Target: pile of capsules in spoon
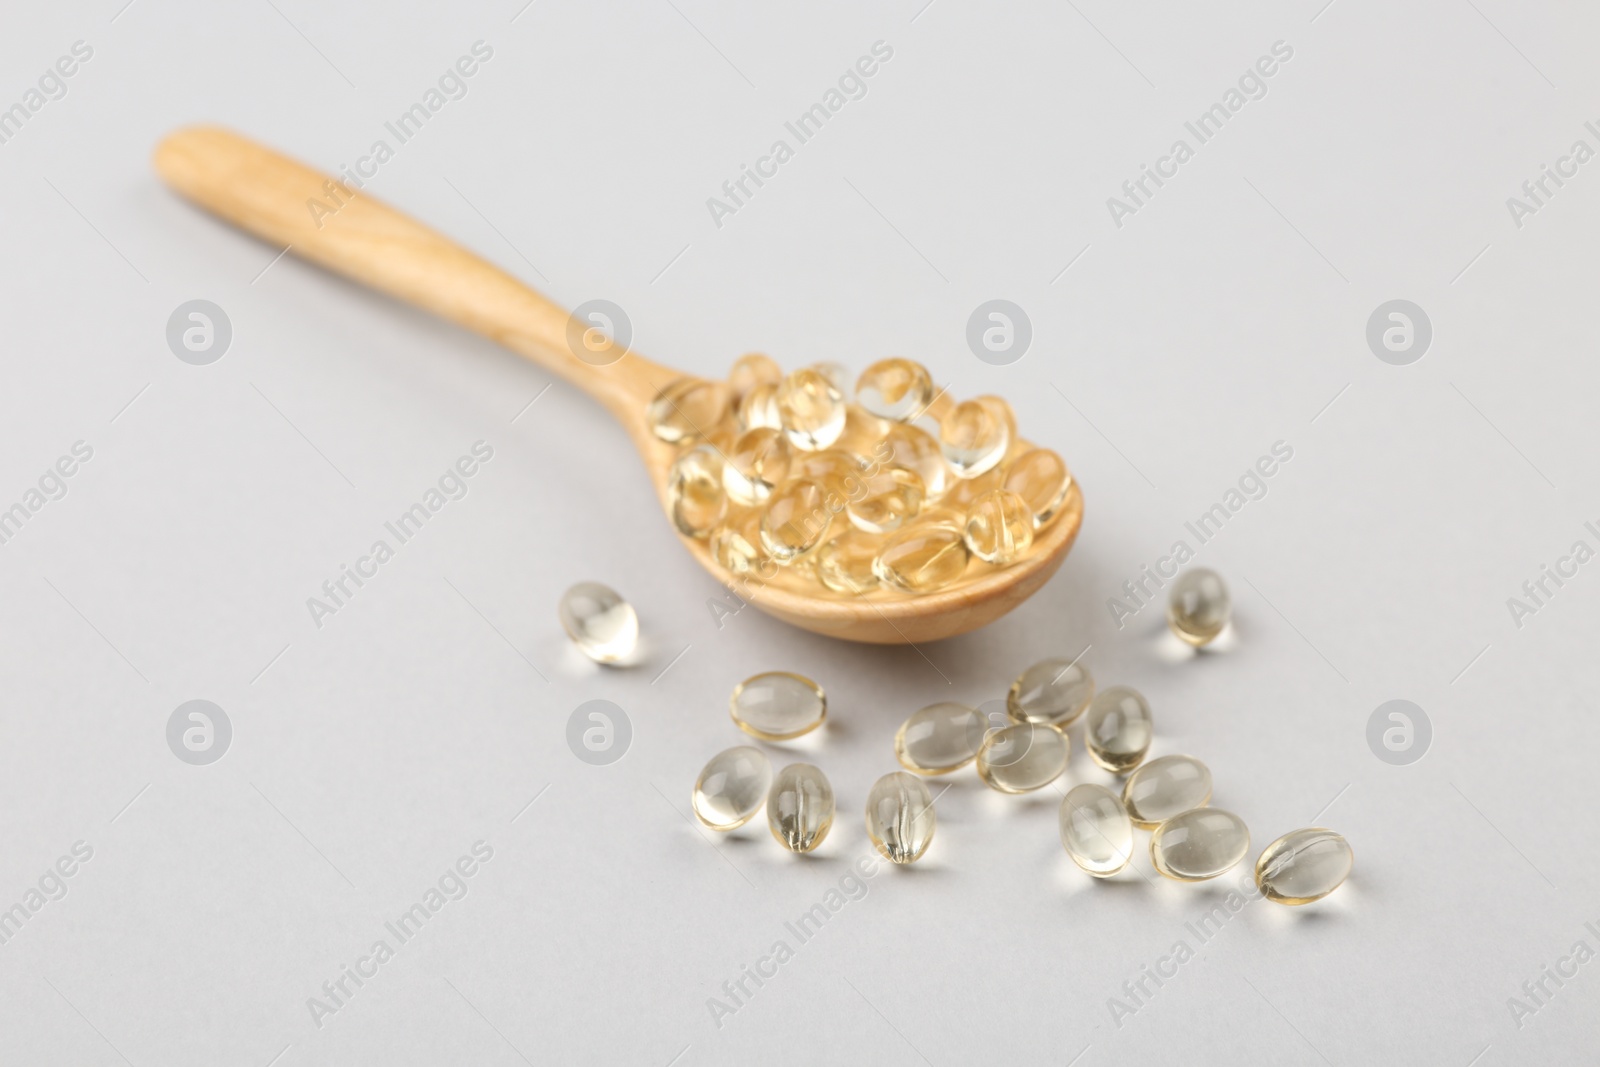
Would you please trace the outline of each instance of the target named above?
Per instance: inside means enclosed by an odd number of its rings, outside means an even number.
[[[872,364],[852,384],[844,367],[826,362],[785,373],[769,356],[751,353],[736,361],[726,382],[684,377],[665,386],[649,406],[649,424],[656,437],[679,448],[668,477],[667,506],[676,528],[687,537],[705,540],[712,557],[732,575],[760,574],[761,579],[808,595],[901,597],[935,593],[1023,559],[1038,532],[1060,518],[1072,487],[1072,476],[1056,452],[1027,446],[1018,435],[1013,412],[1005,400],[991,395],[958,402],[935,390],[926,367],[897,357]]]

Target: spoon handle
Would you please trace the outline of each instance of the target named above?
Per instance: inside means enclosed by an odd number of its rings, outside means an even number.
[[[438,233],[355,188],[230,131],[214,127],[190,127],[167,136],[157,148],[153,163],[164,180],[181,194],[242,229],[346,277],[420,307],[496,341],[591,394],[636,434],[650,398],[678,374],[631,352],[602,366],[576,357],[573,347],[590,324],[579,323],[569,344],[570,315],[548,298]]]

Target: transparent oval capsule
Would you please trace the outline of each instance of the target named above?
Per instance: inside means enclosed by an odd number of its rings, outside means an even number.
[[[835,812],[835,794],[824,772],[813,765],[797,762],[783,768],[775,777],[767,798],[766,807],[769,825],[774,837],[788,850],[798,853],[811,852],[824,840],[833,824]]]
[[[942,702],[927,706],[912,714],[900,727],[895,738],[895,754],[902,766],[915,773],[927,776],[948,774],[965,766],[975,759],[989,728],[988,720],[976,709],[955,702]]]
[[[763,427],[747,431],[738,436],[727,450],[722,469],[722,486],[728,498],[737,504],[748,507],[760,504],[769,498],[774,490],[787,479],[792,453],[787,437],[779,430]]]
[[[695,783],[692,795],[692,809],[702,824],[713,830],[729,831],[745,824],[761,810],[767,798],[773,776],[769,760],[762,751],[751,746],[737,746],[718,753],[705,765]]]
[[[983,395],[974,399],[988,408],[1005,428],[1007,441],[1006,452],[1002,459],[1003,460],[1020,453],[1022,446],[1014,411],[1008,401],[996,395]]]
[[[571,587],[562,596],[559,603],[559,616],[564,629],[580,650],[591,659],[602,664],[611,664],[626,659],[635,649],[639,631],[637,616],[632,606],[611,588],[596,582],[582,582]]]
[[[777,397],[778,413],[784,430],[795,447],[808,452],[829,448],[841,434],[846,420],[846,406],[842,393],[822,371],[810,366],[794,372],[787,376],[779,387]]]
[[[777,671],[757,674],[740,683],[733,691],[730,701],[730,715],[741,730],[763,740],[776,741],[786,740],[806,734],[820,726],[826,717],[826,697],[823,689],[810,679],[794,673]]]
[[[760,537],[762,546],[769,555],[780,564],[786,564],[811,552],[823,542],[831,526],[833,513],[827,505],[827,492],[816,483],[802,480],[790,482],[772,494],[761,514]]]
[[[1036,529],[1042,529],[1058,517],[1070,493],[1073,482],[1069,471],[1059,455],[1048,449],[1031,449],[1007,464],[1003,484],[1005,489],[1022,497],[1032,511]]]
[[[737,421],[740,431],[746,431],[761,428],[781,430],[782,424],[777,403],[778,383],[761,382],[751,387],[740,399],[737,410]]]
[[[722,524],[715,528],[708,539],[708,547],[713,557],[722,567],[736,575],[750,574],[766,556],[759,535],[761,512],[747,509],[730,509]]]
[[[766,384],[776,385],[783,379],[783,372],[779,364],[769,356],[762,353],[749,353],[738,358],[732,365],[728,378],[728,384],[736,397],[743,398],[757,385]]]
[[[1275,840],[1263,852],[1255,865],[1255,880],[1266,899],[1292,906],[1307,904],[1324,898],[1340,886],[1350,874],[1353,864],[1353,851],[1343,836],[1331,830],[1316,827],[1292,831]]]
[[[904,422],[919,416],[927,406],[933,395],[933,382],[926,368],[912,360],[901,358],[891,358],[872,363],[856,381],[856,401],[865,409],[876,416],[898,422]]]
[[[864,492],[865,478],[871,464],[862,456],[839,449],[827,449],[816,452],[793,451],[789,472],[790,479],[815,482],[842,501]]]
[[[1243,820],[1231,812],[1214,808],[1196,808],[1176,815],[1162,822],[1154,831],[1150,845],[1152,861],[1156,870],[1166,877],[1183,881],[1201,881],[1216,877],[1230,869],[1246,857],[1250,844],[1250,834]]]
[[[1126,774],[1143,762],[1153,739],[1153,721],[1147,701],[1136,689],[1124,686],[1113,686],[1096,693],[1087,710],[1085,744],[1090,756],[1098,765],[1116,774]]]
[[[883,534],[898,529],[918,514],[925,496],[923,483],[915,473],[899,467],[884,467],[864,476],[862,491],[856,496],[847,497],[846,516],[856,528],[868,533]]]
[[[927,498],[932,499],[940,497],[947,491],[952,479],[938,442],[932,435],[917,427],[897,423],[891,424],[884,436],[883,443],[887,463],[912,471],[922,480]]]
[[[1023,671],[1012,684],[1006,698],[1008,714],[1018,722],[1041,722],[1063,727],[1075,722],[1088,706],[1095,691],[1094,680],[1088,669],[1078,662],[1061,658],[1050,658],[1038,662]]]
[[[846,366],[836,361],[822,361],[811,364],[808,368],[821,374],[844,396],[850,396],[851,371]]]
[[[1225,583],[1214,571],[1204,568],[1196,568],[1185,572],[1175,581],[1170,592],[1167,618],[1171,629],[1180,639],[1193,646],[1202,646],[1214,640],[1226,626],[1231,612],[1231,600]]]
[[[1187,755],[1172,755],[1158,758],[1141,765],[1128,777],[1123,790],[1123,802],[1135,824],[1142,829],[1151,829],[1174,816],[1209,804],[1212,791],[1212,777],[1208,767],[1200,761]]]
[[[675,380],[663,388],[648,407],[648,421],[656,437],[671,444],[706,438],[720,425],[730,412],[731,392],[725,383],[686,377]]]
[[[896,864],[912,864],[926,853],[936,830],[936,817],[932,797],[922,779],[902,771],[884,775],[875,782],[868,795],[865,813],[865,824],[870,841],[882,856]]]
[[[724,520],[729,502],[723,488],[723,460],[714,447],[703,444],[684,451],[673,463],[668,476],[668,500],[671,517],[677,529],[687,537],[706,538]]]
[[[1069,740],[1064,732],[1044,723],[1021,722],[990,731],[976,756],[977,772],[986,785],[1002,793],[1018,794],[1040,789],[1064,773],[1069,758]]]
[[[938,501],[940,505],[960,511],[964,517],[973,504],[988,493],[1003,488],[1004,480],[1002,468],[997,467],[983,474],[969,479],[953,479],[947,490]]]
[[[980,400],[968,400],[955,405],[940,421],[940,444],[944,458],[954,473],[961,478],[974,477],[995,467],[1005,456],[1010,443],[1008,428],[993,406]]]
[[[831,591],[850,596],[860,596],[879,585],[873,566],[878,552],[878,537],[853,529],[848,529],[822,545],[814,554],[814,567],[818,580]]]
[[[1121,801],[1115,793],[1098,784],[1079,784],[1065,795],[1059,808],[1059,826],[1061,842],[1069,857],[1084,871],[1098,878],[1112,877],[1125,869],[1131,860],[1134,847],[1133,824]]]
[[[892,423],[871,414],[856,404],[846,404],[846,414],[844,426],[830,448],[867,456],[876,450]]]
[[[1024,556],[1033,543],[1034,519],[1030,509],[1019,495],[1003,490],[995,490],[978,498],[968,511],[963,534],[970,552],[982,561],[998,566],[1006,566]]]
[[[901,592],[923,594],[936,592],[956,582],[964,574],[970,556],[961,528],[953,522],[919,520],[892,533],[882,545],[874,565],[875,573],[883,584]]]

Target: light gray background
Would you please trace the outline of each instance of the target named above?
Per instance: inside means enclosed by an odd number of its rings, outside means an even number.
[[[1591,162],[1519,229],[1505,202],[1598,119],[1594,13],[1501,0],[1192,4],[740,4],[685,0],[342,4],[99,0],[15,8],[0,39],[0,105],[9,106],[78,39],[94,56],[0,152],[5,389],[0,394],[0,504],[10,506],[80,438],[95,456],[0,552],[0,908],[14,904],[80,839],[94,855],[0,952],[0,1059],[9,1064],[666,1063],[1527,1063],[1594,1059],[1597,962],[1517,1026],[1506,1002],[1598,924],[1593,648],[1600,564],[1590,564],[1518,630],[1505,602],[1600,518],[1592,331],[1600,162]],[[168,194],[147,163],[162,134],[192,120],[222,121],[324,168],[351,162],[480,38],[495,55],[370,188],[570,305],[601,297],[627,308],[641,352],[705,374],[756,348],[789,363],[914,355],[958,394],[1004,393],[1029,436],[1062,452],[1085,489],[1087,523],[1061,573],[1036,599],[984,632],[918,649],[856,647],[807,636],[748,610],[715,625],[716,584],[677,547],[623,434],[592,404],[538,368],[243,237]],[[1357,872],[1334,899],[1301,912],[1252,903],[1203,948],[1186,929],[1224,889],[1166,883],[1091,884],[1056,843],[1056,793],[1002,799],[964,773],[940,800],[936,844],[918,869],[882,871],[720,1029],[705,1002],[767,950],[868,849],[859,812],[905,714],[935,699],[990,700],[1033,658],[1082,652],[1097,679],[1140,687],[1156,709],[1159,751],[1200,755],[1260,846],[1315,819],[1349,836]],[[814,859],[783,855],[760,824],[716,840],[687,822],[689,785],[710,754],[743,739],[725,716],[732,684],[770,667],[816,676],[832,699],[826,733],[792,748],[827,769],[839,792],[839,823]],[[1105,602],[1280,439],[1295,456],[1200,555],[1235,591],[1236,640],[1218,655],[1177,656],[1153,608],[1119,631]],[[347,607],[316,629],[304,603],[480,438],[495,458]],[[894,58],[738,215],[715,228],[704,203],[880,39]],[[1281,39],[1294,58],[1137,216],[1113,226],[1106,200]],[[640,667],[604,672],[576,659],[555,623],[558,594],[580,578],[610,582],[637,604],[649,649]],[[319,1029],[305,1005],[480,838],[495,853],[454,900]],[[1009,368],[983,365],[964,346],[967,315],[997,296],[1028,310],[1034,348]],[[181,763],[164,740],[168,715],[191,698],[216,701],[233,722],[232,750],[208,767]],[[1363,340],[1368,314],[1395,297],[1426,308],[1436,339],[1414,366],[1382,364]],[[227,309],[233,347],[210,367],[180,363],[163,340],[171,310],[198,297]],[[1379,762],[1364,737],[1374,707],[1412,699],[1432,717],[1433,749],[1408,768]],[[565,744],[568,714],[596,697],[627,709],[633,745],[609,767],[581,763]],[[1182,937],[1200,954],[1118,1027],[1107,1004]],[[1104,780],[1077,751],[1068,780]]]

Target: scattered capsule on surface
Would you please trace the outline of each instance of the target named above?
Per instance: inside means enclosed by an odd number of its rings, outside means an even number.
[[[1131,860],[1134,847],[1133,824],[1124,806],[1115,793],[1098,784],[1081,784],[1068,791],[1059,808],[1059,826],[1061,842],[1069,857],[1084,871],[1098,878],[1111,877],[1125,869]]]
[[[1302,905],[1322,899],[1339,887],[1350,874],[1353,864],[1353,851],[1343,836],[1326,828],[1307,828],[1290,832],[1275,840],[1263,852],[1255,865],[1255,882],[1267,899],[1285,905]]]
[[[760,537],[763,548],[780,564],[786,564],[812,551],[823,542],[831,525],[833,512],[827,507],[827,493],[819,484],[797,479],[790,482],[772,495],[763,509],[760,524]]]
[[[735,503],[746,507],[758,505],[768,499],[774,490],[787,479],[792,453],[787,437],[779,429],[761,427],[741,433],[728,448],[722,468],[722,485],[727,497]]]
[[[1167,617],[1170,628],[1180,639],[1193,646],[1203,646],[1216,638],[1228,623],[1231,611],[1231,599],[1225,583],[1213,570],[1196,567],[1179,576],[1171,588]]]
[[[1172,755],[1157,758],[1141,765],[1131,774],[1124,785],[1123,802],[1135,824],[1143,829],[1151,829],[1174,816],[1209,804],[1212,792],[1212,777],[1208,767],[1200,761],[1187,755]]]
[[[883,542],[873,569],[881,582],[898,591],[920,594],[936,592],[957,581],[967,569],[969,554],[961,528],[956,523],[924,518],[895,531]]]
[[[856,384],[856,401],[867,411],[882,418],[902,422],[915,418],[926,408],[933,395],[933,384],[927,369],[915,361],[901,358],[890,358],[873,363],[861,374]]]
[[[936,817],[932,797],[923,780],[902,770],[884,775],[875,782],[868,795],[865,812],[865,825],[870,840],[881,855],[896,864],[914,863],[926,853],[936,830]]]
[[[1214,808],[1196,808],[1176,815],[1162,822],[1154,831],[1150,845],[1152,861],[1156,870],[1166,877],[1183,881],[1201,881],[1220,875],[1244,859],[1249,849],[1250,834],[1243,820],[1231,812]]]
[[[775,671],[755,675],[740,683],[733,691],[730,701],[730,714],[739,728],[756,737],[771,741],[787,740],[810,732],[822,724],[826,716],[826,697],[822,688],[809,678],[789,672]]]
[[[678,379],[665,386],[651,403],[648,410],[648,420],[655,436],[671,444],[710,436],[730,411],[731,391],[725,383],[687,377]]]
[[[762,382],[752,387],[740,399],[737,411],[737,423],[742,432],[764,427],[778,430],[782,428],[777,402],[778,383]]]
[[[773,776],[769,760],[761,750],[750,746],[737,746],[718,753],[705,765],[695,783],[692,796],[692,808],[701,823],[714,830],[729,831],[745,824],[760,811],[767,798]]]
[[[1095,687],[1092,674],[1080,663],[1062,658],[1050,658],[1034,664],[1021,673],[1011,686],[1006,698],[1008,714],[1018,722],[1039,722],[1064,727],[1077,720],[1090,703]]]
[[[765,803],[769,825],[774,837],[791,852],[804,853],[814,850],[827,835],[833,823],[835,811],[835,795],[830,783],[821,769],[809,764],[797,763],[784,767],[775,777]]]
[[[742,398],[758,385],[765,384],[777,385],[783,379],[783,372],[779,364],[769,356],[761,353],[749,353],[738,358],[732,365],[728,378],[728,383],[736,397]]]
[[[1072,478],[1060,456],[1049,449],[1032,449],[1019,456],[1007,465],[1003,482],[1003,488],[1022,497],[1032,511],[1036,528],[1044,528],[1058,517],[1072,487]]]
[[[685,451],[674,462],[668,475],[668,498],[669,508],[675,527],[686,536],[697,538],[707,537],[722,521],[726,514],[728,503],[723,487],[723,459],[711,445],[701,444]]]
[[[819,369],[814,367],[800,369],[788,375],[778,389],[777,406],[783,429],[793,446],[806,451],[827,449],[841,435],[846,417],[846,405],[840,389]]]
[[[1114,686],[1098,692],[1093,698],[1087,711],[1085,745],[1092,759],[1103,768],[1117,774],[1126,774],[1142,762],[1153,740],[1153,721],[1147,701],[1136,689],[1124,686]]]
[[[984,783],[999,792],[1014,794],[1030,792],[1049,784],[1064,772],[1069,758],[1069,740],[1064,732],[1044,723],[1019,722],[991,731],[986,737],[976,757],[977,772]]]
[[[967,765],[975,759],[989,727],[987,718],[976,709],[955,702],[942,702],[927,706],[912,714],[897,731],[894,744],[897,760],[907,769],[921,775],[930,776],[947,774]]]
[[[832,592],[858,597],[879,585],[874,569],[874,562],[878,553],[878,538],[855,529],[847,529],[822,545],[814,555],[814,567],[818,580]]]
[[[638,636],[638,620],[634,608],[615,591],[601,583],[583,582],[570,587],[562,596],[559,603],[560,620],[569,637],[585,655],[599,663],[610,664],[626,659],[635,649]]]
[[[1006,423],[992,405],[980,400],[968,400],[955,405],[940,421],[940,444],[945,460],[958,477],[967,478],[979,475],[993,468],[1003,459],[1010,444],[1010,438]]]
[[[847,497],[846,514],[852,525],[867,533],[882,534],[896,530],[918,514],[924,498],[924,487],[920,478],[912,471],[896,467],[884,467],[864,476],[862,490],[855,496]]]
[[[895,423],[890,426],[881,443],[889,464],[912,471],[922,480],[926,496],[931,500],[945,493],[952,479],[938,442],[930,433],[913,426]]]
[[[1003,490],[995,490],[980,496],[967,511],[964,535],[969,551],[984,562],[999,566],[1008,565],[1023,556],[1032,545],[1034,526],[1033,514],[1026,503],[1019,495]]]

